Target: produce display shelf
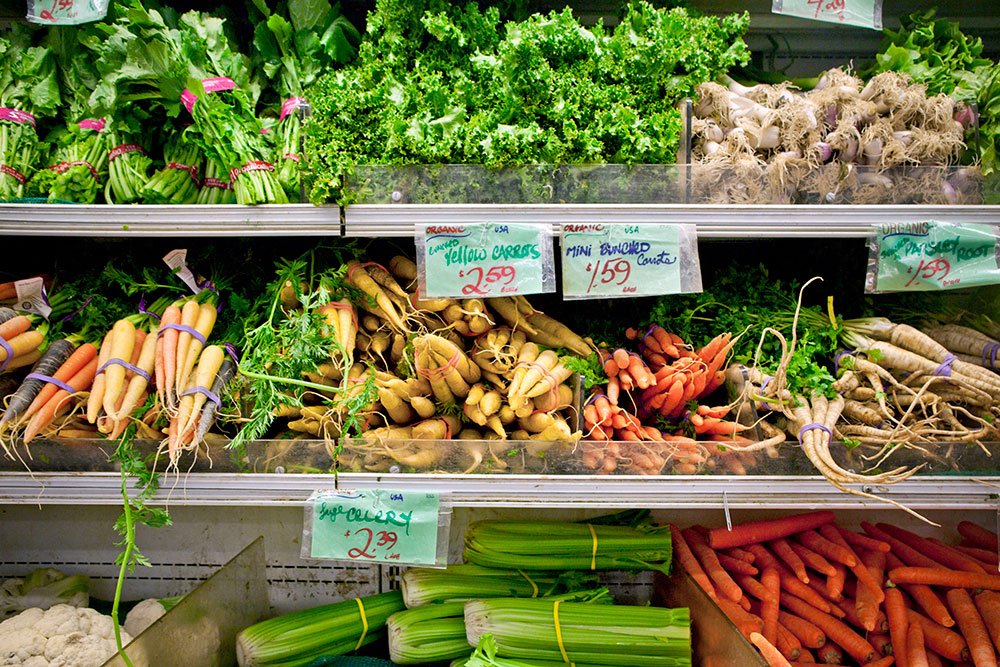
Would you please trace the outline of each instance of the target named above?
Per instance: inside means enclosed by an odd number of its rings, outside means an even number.
[[[336,206],[316,206],[309,204],[247,206],[233,205],[136,205],[0,204],[0,236],[118,237],[123,238],[140,237],[285,236],[341,236],[340,208]]]
[[[361,204],[346,206],[344,234],[349,237],[413,236],[416,224],[422,223],[447,225],[486,222],[550,222],[557,235],[564,224],[601,223],[684,223],[697,225],[698,238],[723,239],[762,238],[865,238],[875,223],[899,223],[929,220],[957,223],[974,223],[1000,225],[1000,206],[963,206],[899,205],[877,206],[853,205],[807,206],[784,205],[754,206],[727,205],[613,204],[398,204],[378,205]]]
[[[842,493],[818,477],[754,476],[736,477],[714,476],[628,477],[521,475],[401,474],[343,473],[339,475],[198,473],[164,479],[154,503],[197,506],[300,506],[314,490],[334,488],[373,488],[449,492],[456,507],[619,508],[646,507],[652,508],[751,509],[889,509],[883,502]],[[121,503],[119,473],[0,473],[0,504],[59,505],[115,505]],[[916,509],[991,509],[998,504],[1000,477],[954,476],[919,476],[892,486],[868,485],[858,488]]]

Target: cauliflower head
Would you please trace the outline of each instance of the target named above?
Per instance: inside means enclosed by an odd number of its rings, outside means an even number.
[[[0,623],[0,666],[41,667],[101,667],[116,651],[113,622],[110,616],[100,614],[92,609],[60,604],[46,610],[32,608]],[[131,641],[131,637],[122,630],[123,645]]]

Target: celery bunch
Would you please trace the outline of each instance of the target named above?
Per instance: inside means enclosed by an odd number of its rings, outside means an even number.
[[[397,591],[360,598],[361,604],[355,599],[296,612],[263,621],[245,629],[237,636],[236,645],[237,659],[240,667],[304,667],[308,665],[329,664],[333,657],[344,654],[371,643],[384,636],[384,625],[389,616],[403,609],[402,595]],[[362,605],[364,610],[364,621],[362,617]]]
[[[685,667],[691,665],[690,617],[688,608],[674,609],[562,602],[558,607],[558,627],[556,623],[555,601],[547,599],[513,599],[472,600],[465,605],[465,622],[468,642],[478,645],[491,635],[496,644],[495,655],[518,660],[535,661],[571,662],[580,665],[599,665],[641,667]]]
[[[526,570],[595,570],[599,569],[654,570],[669,574],[672,551],[670,533],[665,527],[644,526],[636,528],[625,526],[533,521],[481,521],[472,525],[466,534],[464,558],[466,562],[489,567]]]

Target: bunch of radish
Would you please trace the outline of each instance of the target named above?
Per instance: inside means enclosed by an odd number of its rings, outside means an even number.
[[[709,530],[696,525],[683,531],[671,525],[676,563],[714,600],[739,631],[760,648],[769,665],[786,667],[819,664],[926,667],[934,665],[994,666],[1000,644],[1000,582],[996,534],[964,521],[957,526],[963,542],[952,545],[887,524],[861,523],[863,534],[838,525],[832,512],[815,512]]]
[[[894,72],[881,73],[866,83],[841,69],[828,70],[812,90],[800,93],[788,84],[744,86],[729,78],[699,85],[692,126],[693,191],[706,203],[974,203],[979,195],[976,186],[977,173],[969,169],[948,169],[959,157],[967,124],[975,119],[944,95],[927,96],[926,87]],[[895,172],[894,168],[922,166],[926,169]]]

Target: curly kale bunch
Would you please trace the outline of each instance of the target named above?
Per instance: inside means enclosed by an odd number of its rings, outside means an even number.
[[[340,190],[355,164],[483,164],[492,167],[532,164],[673,163],[681,129],[678,103],[700,84],[747,60],[750,54],[742,38],[748,24],[748,16],[695,17],[683,9],[657,9],[643,0],[627,5],[623,21],[612,30],[581,25],[570,9],[504,23],[497,8],[435,0],[377,0],[354,64],[323,76],[308,93],[315,112],[309,128],[308,148],[315,161],[311,197],[317,204],[332,197],[347,204],[351,195]]]

